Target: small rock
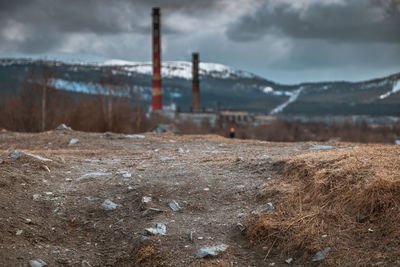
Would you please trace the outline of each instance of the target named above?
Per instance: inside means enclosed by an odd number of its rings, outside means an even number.
[[[57,130],[71,130],[71,127],[68,127],[68,126],[64,124],[60,124],[56,129]]]
[[[21,151],[15,150],[9,154],[9,158],[15,159],[19,159],[21,157],[22,153]]]
[[[191,241],[192,243],[193,239],[193,233],[192,230],[189,234],[189,241]]]
[[[107,199],[102,203],[102,207],[106,210],[114,210],[116,209],[118,205],[112,202],[111,200]]]
[[[123,176],[125,178],[130,178],[132,176],[131,173],[124,173]]]
[[[33,200],[38,200],[40,197],[40,195],[38,194],[34,194],[33,196]]]
[[[204,247],[199,249],[196,253],[196,257],[199,258],[203,258],[209,256],[214,257],[218,255],[221,252],[225,251],[228,247],[227,245],[223,244],[219,245],[218,245],[210,247]]]
[[[17,230],[16,235],[18,236],[22,234],[23,232],[23,230]]]
[[[28,223],[28,224],[32,222],[32,220],[28,218],[24,220]]]
[[[246,229],[246,227],[241,223],[237,223],[237,225],[236,225],[239,230],[243,233]]]
[[[270,202],[268,202],[267,204],[267,208],[262,212],[269,213],[271,213],[274,209],[274,207],[272,203]]]
[[[40,259],[35,259],[37,260],[33,260],[29,261],[30,266],[33,267],[40,267],[47,266],[47,265],[44,261]]]
[[[155,235],[161,235],[165,236],[166,234],[166,225],[162,223],[157,223],[156,226],[156,228],[147,228],[145,229],[148,234]]]
[[[91,267],[90,263],[88,261],[84,260],[83,260],[81,264],[81,267]]]
[[[169,204],[169,206],[172,210],[176,212],[180,210],[181,209],[178,203],[174,200],[172,200]]]
[[[96,178],[97,178],[101,176],[110,175],[110,173],[89,173],[84,175],[83,175],[76,180],[78,181],[82,181],[87,179]]]
[[[136,139],[144,139],[145,137],[144,135],[132,134],[133,135],[128,135],[124,136],[125,138]]]
[[[152,198],[147,196],[143,196],[145,197],[142,197],[142,202],[143,204],[147,204],[151,202]]]
[[[130,191],[134,189],[132,186],[128,186],[128,190],[130,190]]]
[[[331,249],[330,247],[326,247],[325,249],[316,253],[312,260],[312,262],[317,262],[325,259],[325,258],[327,254]]]
[[[70,140],[69,145],[71,145],[75,144],[79,142],[79,139],[75,138],[74,138]]]
[[[163,212],[162,210],[154,208],[149,208],[145,210],[142,214],[143,217],[149,215],[153,213],[156,213]]]
[[[142,235],[140,235],[139,240],[140,242],[144,242],[150,239],[146,236]]]
[[[288,264],[291,264],[293,262],[293,258],[289,258],[284,261]]]

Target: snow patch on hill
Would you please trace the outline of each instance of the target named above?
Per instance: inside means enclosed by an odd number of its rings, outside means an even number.
[[[294,102],[298,98],[300,94],[305,88],[306,87],[302,86],[300,88],[292,92],[291,93],[290,91],[291,95],[287,101],[273,109],[270,113],[272,115],[282,112],[290,103]]]
[[[199,75],[205,75],[210,76],[216,78],[221,78],[225,79],[230,78],[255,78],[256,75],[243,71],[239,70],[220,64],[212,63],[200,62],[199,67]],[[192,63],[183,61],[167,61],[162,63],[162,77],[173,78],[192,79]],[[133,72],[146,75],[152,75],[152,62],[134,62],[119,60],[107,60],[100,65],[107,66],[121,66],[122,69],[129,72]]]
[[[384,99],[390,96],[391,95],[396,93],[400,91],[400,80],[399,80],[393,83],[393,85],[392,90],[386,93],[379,96],[379,99]]]

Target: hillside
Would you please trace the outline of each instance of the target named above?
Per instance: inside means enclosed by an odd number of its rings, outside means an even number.
[[[0,132],[0,200],[3,205],[0,211],[0,266],[26,266],[30,260],[44,261],[49,266],[266,266],[286,266],[285,261],[291,258],[294,264],[310,265],[315,254],[327,247],[331,248],[325,259],[320,260],[321,266],[364,265],[368,267],[382,261],[390,266],[398,264],[399,222],[398,217],[399,167],[399,151],[397,146],[365,145],[333,142],[327,143],[277,143],[248,140],[234,140],[212,135],[178,135],[149,133],[127,136],[112,133],[98,134],[78,132],[66,129],[33,134]],[[207,247],[217,248],[216,256],[203,257]]]
[[[293,115],[385,115],[396,116],[400,114],[400,73],[383,78],[362,82],[339,82],[305,83],[297,85],[282,85],[253,74],[218,64],[210,63],[200,63],[200,73],[201,101],[203,107],[213,109],[223,109],[246,110],[253,112],[262,113]],[[45,61],[22,59],[0,59],[0,96],[9,93],[17,93],[27,82],[36,82],[28,78],[31,73],[40,73],[44,69],[53,75],[51,85],[58,89],[84,93],[105,93],[101,80],[112,72],[114,86],[120,90],[128,88],[135,92],[140,94],[142,105],[149,105],[151,98],[151,64],[147,62],[131,62],[116,60],[112,60],[99,63],[88,63]],[[189,110],[191,103],[191,62],[164,62],[162,70],[163,82],[163,101],[166,106],[174,102],[181,110]]]

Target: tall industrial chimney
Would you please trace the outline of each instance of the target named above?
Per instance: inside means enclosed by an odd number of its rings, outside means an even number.
[[[162,109],[162,92],[161,69],[161,48],[160,44],[161,38],[160,12],[160,8],[156,7],[152,9],[152,50],[153,54],[152,59],[153,66],[152,85],[152,109],[153,111],[157,110]]]
[[[192,111],[195,112],[199,112],[201,111],[200,102],[199,80],[199,54],[197,53],[193,53],[192,56],[192,74],[193,78],[192,85]]]

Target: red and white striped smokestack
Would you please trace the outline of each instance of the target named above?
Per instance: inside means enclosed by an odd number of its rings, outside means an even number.
[[[195,112],[199,112],[201,111],[200,100],[199,78],[199,54],[197,53],[193,53],[192,56],[192,78],[193,76],[192,85],[192,111]]]
[[[152,59],[153,64],[152,87],[152,109],[153,111],[162,109],[162,92],[161,69],[161,45],[160,47],[161,39],[161,33],[160,12],[160,8],[156,7],[152,9],[152,50],[153,54]]]

